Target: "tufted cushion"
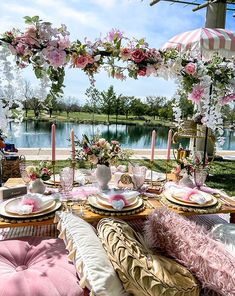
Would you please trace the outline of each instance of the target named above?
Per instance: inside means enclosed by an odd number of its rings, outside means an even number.
[[[100,221],[97,227],[99,235],[104,247],[105,248],[114,267],[123,283],[125,290],[129,293],[131,293],[136,296],[164,296],[195,296],[199,294],[200,289],[198,283],[187,269],[176,262],[159,254],[153,255],[143,244],[143,238],[138,234],[125,222],[106,218]]]
[[[0,241],[0,296],[14,296],[18,295],[23,296],[49,296],[80,296],[84,295],[83,290],[79,285],[75,269],[72,263],[68,261],[64,244],[62,240],[58,239],[48,239],[36,237],[27,237],[29,238],[14,239],[10,240]]]
[[[204,287],[211,289],[220,294],[226,296],[235,296],[235,258],[228,252],[223,244],[213,239],[206,229],[193,222],[188,220],[176,213],[165,208],[159,208],[150,216],[145,228],[146,240],[150,246],[160,249],[176,259],[185,266],[200,280]]]

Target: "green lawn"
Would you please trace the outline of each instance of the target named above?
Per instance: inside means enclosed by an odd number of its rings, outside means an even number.
[[[235,161],[214,161],[210,166],[209,175],[206,182],[206,185],[211,187],[225,190],[229,194],[235,196]],[[171,161],[167,165],[165,160],[156,160],[153,166],[153,170],[165,173],[167,167],[167,172],[171,172],[171,169],[175,167],[176,163],[175,161]],[[71,164],[69,161],[57,161],[56,166],[56,173],[58,173],[60,169]],[[150,168],[149,160],[133,160],[131,161]],[[88,163],[77,163],[77,168],[88,168],[90,167]],[[36,160],[34,163],[38,163]]]
[[[58,113],[54,112],[51,118],[50,118],[48,114],[44,112],[42,112],[38,119],[41,120],[53,121],[55,120],[62,121],[83,122],[92,122],[93,120],[93,115],[92,113],[80,112],[71,112],[67,118],[67,112],[62,112]],[[136,118],[136,116],[130,115],[128,119],[127,120],[125,115],[119,115],[118,118],[117,123],[140,124],[144,124],[145,122],[144,120],[140,120],[134,119],[132,118]],[[172,126],[172,122],[161,118],[154,120],[153,121],[153,117],[148,116],[144,116],[145,119],[151,121],[147,124],[155,125],[159,125]],[[99,123],[107,123],[108,119],[107,115],[103,114],[94,114],[94,122]],[[32,110],[29,110],[27,119],[35,120],[35,116]],[[116,123],[116,116],[114,115],[110,115],[109,122],[110,123]]]

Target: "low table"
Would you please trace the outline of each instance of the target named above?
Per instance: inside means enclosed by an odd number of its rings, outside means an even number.
[[[155,209],[163,206],[159,201],[153,198],[149,198],[146,202],[147,208],[141,212],[132,215],[114,216],[111,215],[109,216],[124,220],[140,219],[144,219]],[[0,222],[0,228],[12,227],[29,226],[36,226],[53,224],[55,219],[51,218],[46,220],[40,221],[34,221],[24,222],[18,221],[15,223],[4,222]],[[88,209],[84,208],[83,210],[84,214],[83,218],[89,223],[98,222],[101,218],[110,217],[106,215],[102,215],[94,213]],[[231,207],[224,205],[219,211],[213,214],[230,214],[230,222],[235,224],[235,207]],[[23,182],[21,178],[12,178],[8,180],[6,185],[10,187]],[[187,212],[173,209],[174,211],[182,215],[186,216],[190,216],[195,215],[196,212]],[[75,213],[80,211],[80,205],[76,205],[73,209]],[[196,214],[196,215],[200,215],[201,214]]]

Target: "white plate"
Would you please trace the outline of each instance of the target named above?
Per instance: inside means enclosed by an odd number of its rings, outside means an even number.
[[[26,214],[19,214],[16,210],[20,203],[22,199],[22,197],[19,197],[12,200],[10,200],[6,203],[5,207],[5,211],[12,214],[16,214],[20,216],[24,216]],[[31,214],[35,214],[40,213],[51,208],[55,206],[56,203],[55,200],[50,200],[48,201],[43,203],[42,207],[36,211],[35,211]]]
[[[10,200],[8,200],[0,204],[0,215],[11,218],[20,218],[24,219],[27,218],[31,218],[40,216],[48,214],[51,212],[53,212],[59,209],[61,205],[61,201],[55,201],[55,205],[52,207],[42,212],[38,213],[33,213],[26,215],[22,215],[14,214],[6,212],[5,207],[5,206]],[[10,199],[12,200],[14,199]]]
[[[134,205],[127,207],[122,208],[122,210],[117,210],[111,207],[104,206],[98,203],[97,202],[96,196],[92,196],[94,195],[88,197],[88,201],[90,205],[98,209],[99,209],[112,212],[123,212],[133,210],[138,208],[143,205],[143,200],[140,198],[138,198],[138,202]]]
[[[172,193],[170,193],[166,191],[164,191],[163,194],[166,198],[167,199],[172,202],[176,204],[183,205],[183,206],[198,207],[202,208],[207,207],[213,206],[213,205],[217,204],[217,197],[216,199],[213,195],[211,201],[208,202],[204,204],[195,204],[191,203],[189,204],[188,202],[182,201],[179,200],[174,198],[171,194]]]

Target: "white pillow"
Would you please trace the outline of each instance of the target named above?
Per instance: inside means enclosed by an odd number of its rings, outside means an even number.
[[[121,283],[99,239],[96,234],[95,229],[88,223],[79,217],[72,213],[64,212],[57,212],[56,217],[56,222],[59,222],[57,227],[60,232],[60,238],[64,239],[65,243],[67,244],[66,248],[70,251],[69,258],[74,261],[75,266],[80,276],[80,287],[86,287],[91,290],[91,294],[94,294],[98,296],[118,296],[125,295],[125,293]]]

